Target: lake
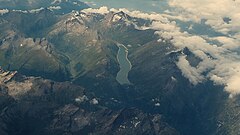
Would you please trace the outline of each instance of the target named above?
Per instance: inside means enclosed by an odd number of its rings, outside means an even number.
[[[116,79],[119,83],[123,85],[124,84],[129,84],[127,85],[131,84],[129,80],[128,79],[128,74],[132,67],[131,63],[128,59],[128,50],[126,46],[125,48],[125,46],[121,44],[117,44],[119,48],[117,56],[117,59],[120,66],[120,70],[117,74]]]

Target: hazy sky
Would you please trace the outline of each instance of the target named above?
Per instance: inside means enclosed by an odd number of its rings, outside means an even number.
[[[131,10],[139,10],[149,12],[159,12],[163,11],[167,9],[167,5],[166,0],[81,0],[88,3],[89,5],[94,7],[105,6],[116,8],[127,8]]]

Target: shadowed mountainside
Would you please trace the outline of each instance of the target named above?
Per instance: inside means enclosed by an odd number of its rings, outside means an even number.
[[[36,134],[77,134],[84,133],[107,134],[158,134],[162,135],[175,134],[192,135],[238,135],[239,107],[239,97],[229,98],[227,93],[223,91],[223,87],[215,85],[210,81],[194,86],[183,76],[176,63],[180,55],[185,55],[192,66],[197,65],[199,59],[187,48],[177,50],[168,39],[159,41],[159,37],[155,34],[155,30],[144,30],[139,27],[151,25],[151,21],[132,17],[123,12],[111,12],[107,14],[88,13],[77,11],[62,15],[57,14],[52,10],[45,8],[37,12],[10,11],[0,16],[0,64],[5,70],[17,71],[21,74],[34,77],[25,77],[18,75],[11,80],[1,84],[1,109],[3,113],[0,133],[11,134],[23,133]],[[132,69],[129,73],[129,79],[132,85],[120,85],[115,78],[119,69],[117,59],[118,43],[126,45],[129,52],[129,59],[132,64]],[[100,104],[93,104],[97,98],[101,100]],[[38,121],[35,125],[30,125],[34,121]],[[86,98],[84,92],[90,97]]]

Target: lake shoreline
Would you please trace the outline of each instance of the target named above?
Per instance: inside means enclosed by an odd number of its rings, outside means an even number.
[[[129,59],[128,58],[128,49],[125,45],[121,44],[117,44],[117,45],[119,48],[117,55],[117,60],[120,66],[120,69],[118,73],[117,72],[116,80],[122,85],[126,84],[130,85],[131,83],[128,79],[128,74],[131,70],[132,69],[132,65]],[[123,55],[123,52],[120,51],[124,51],[124,56],[120,56]],[[124,57],[124,59],[122,58],[119,57]],[[125,50],[122,50],[123,49]]]

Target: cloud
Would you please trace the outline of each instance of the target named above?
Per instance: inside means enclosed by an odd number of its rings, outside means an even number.
[[[212,37],[200,35],[194,35],[194,39],[192,35],[185,36],[183,35],[179,37],[175,36],[173,42],[174,46],[179,46],[183,45],[190,48],[193,52],[197,52],[202,51],[202,56],[206,54],[210,55],[214,59],[204,58],[202,57],[202,61],[198,66],[198,72],[208,71],[208,74],[204,77],[211,80],[217,84],[225,86],[225,90],[233,95],[240,94],[240,58],[239,54],[240,42],[240,7],[240,0],[210,0],[212,1],[204,0],[169,0],[169,4],[173,9],[170,11],[168,11],[170,19],[182,20],[184,22],[192,21],[196,23],[200,23],[202,19],[206,20],[205,24],[210,26],[216,31],[225,34],[225,36],[218,36]],[[208,41],[217,41],[211,43]],[[199,54],[195,54],[200,57],[201,57]]]
[[[232,51],[234,51],[240,48],[240,41],[235,39],[236,38],[232,38],[224,36],[217,36],[219,37],[208,38],[212,40],[218,41],[221,46]]]
[[[178,60],[177,65],[182,72],[183,76],[189,79],[189,80],[192,84],[197,85],[198,83],[203,81],[204,79],[204,78],[199,72],[196,68],[190,66],[189,62],[186,59],[187,56],[186,55],[184,56],[180,56],[179,58],[179,62]]]
[[[206,0],[201,1],[193,0],[170,0],[170,5],[176,8],[174,12],[170,11],[162,14],[152,13],[145,13],[138,11],[130,11],[126,9],[112,9],[108,10],[105,6],[99,9],[92,9],[87,11],[94,12],[104,14],[111,12],[117,12],[122,11],[133,17],[149,20],[152,22],[149,26],[142,26],[141,30],[151,29],[156,30],[155,34],[158,34],[160,38],[163,38],[170,41],[173,44],[177,50],[187,47],[196,57],[200,58],[200,63],[196,67],[192,67],[187,59],[185,55],[179,57],[179,60],[175,63],[182,72],[183,76],[187,78],[192,84],[196,85],[199,83],[204,83],[205,80],[209,80],[213,81],[217,85],[223,85],[225,88],[225,90],[233,95],[240,94],[240,86],[238,83],[240,80],[240,57],[236,49],[240,46],[239,42],[240,34],[237,30],[232,28],[238,28],[239,24],[235,22],[239,19],[235,16],[239,13],[235,13],[240,9],[234,7],[234,3],[228,3],[228,1],[224,0],[220,2],[215,0],[210,2]],[[201,35],[191,34],[186,31],[183,31],[181,27],[178,26],[177,21],[178,20],[185,22],[193,21],[197,23],[201,21],[201,19],[207,19],[206,23],[212,27],[217,31],[219,31],[225,34],[228,33],[235,33],[231,35],[221,36],[215,36],[211,37],[207,35]],[[227,17],[231,18],[230,24],[225,24],[223,17]],[[227,9],[221,9],[216,5],[226,4]],[[230,7],[233,7],[232,11]],[[230,12],[228,15],[228,9]]]
[[[98,9],[89,8],[87,9],[82,10],[82,12],[87,13],[93,13],[104,14],[108,14],[109,12],[108,8],[104,6],[102,7],[101,7]]]
[[[92,2],[83,2],[86,3],[88,5],[96,6],[97,4],[95,2],[91,1]]]
[[[60,10],[62,8],[59,6],[51,6],[47,8],[50,10]]]
[[[216,84],[221,85],[225,85],[225,90],[233,95],[239,94],[240,92],[240,62],[239,62],[232,60],[232,61],[228,59],[224,59],[220,60],[213,70],[208,75],[211,81],[212,79]]]
[[[9,10],[7,9],[0,9],[0,14],[2,15],[9,12]]]
[[[182,49],[185,47],[187,47],[193,52],[196,57],[199,57],[202,61],[198,64],[196,68],[190,66],[189,62],[186,60],[185,56],[180,57],[178,62],[176,63],[179,68],[182,72],[185,77],[189,79],[189,81],[195,85],[202,82],[206,79],[212,80],[214,82],[219,85],[224,85],[226,91],[234,95],[240,93],[240,86],[237,82],[239,81],[240,77],[239,73],[240,71],[240,56],[234,52],[240,45],[239,38],[235,38],[240,35],[238,34],[231,36],[218,36],[210,38],[206,35],[193,35],[181,30],[181,28],[177,26],[176,22],[170,20],[178,19],[183,17],[179,17],[177,13],[176,16],[169,16],[165,14],[160,14],[162,15],[156,14],[135,14],[135,17],[142,17],[146,19],[154,20],[149,28],[150,29],[157,30],[157,34],[161,37],[167,39],[171,39],[172,44],[176,47]],[[219,44],[210,43],[209,40],[210,39],[218,40]],[[196,19],[198,17],[189,18],[189,20],[185,19],[184,21],[188,21],[192,19]],[[202,73],[207,73],[207,75],[203,76]],[[184,17],[190,16],[192,15],[188,15]],[[229,29],[228,32],[232,32]]]
[[[239,84],[240,80],[240,73],[233,75],[228,81],[228,83],[226,87],[226,90],[232,94],[233,95],[239,94],[240,88],[239,90],[240,86],[240,82]]]
[[[41,8],[37,9],[34,9],[28,11],[31,13],[37,13],[44,9],[42,6]]]
[[[200,22],[202,18],[203,19],[207,19],[206,24],[210,25],[211,26],[216,30],[222,33],[227,34],[230,32],[239,32],[240,26],[239,21],[240,23],[240,0],[210,0],[212,1],[206,0],[169,0],[169,6],[173,8],[174,13],[173,14],[180,16],[185,19],[191,21]],[[224,20],[224,18],[228,18],[230,22],[226,23]]]

